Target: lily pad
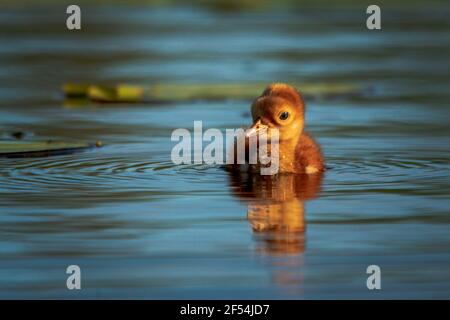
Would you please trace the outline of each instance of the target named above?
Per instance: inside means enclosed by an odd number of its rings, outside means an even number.
[[[99,142],[92,144],[81,142],[69,142],[47,141],[0,141],[0,157],[13,158],[38,157],[44,157],[57,155],[70,154],[101,146],[101,142]]]
[[[92,101],[108,103],[152,102],[202,100],[248,100],[253,99],[261,94],[267,83],[222,84],[178,84],[162,83],[145,86],[127,85],[121,84],[113,86],[74,84],[65,84],[63,88],[66,97],[85,97]],[[306,97],[334,97],[342,95],[354,95],[362,92],[361,88],[356,85],[348,83],[290,83],[295,87]]]
[[[64,92],[67,97],[75,97],[73,98],[82,97],[86,97],[87,95],[88,90],[90,86],[89,84],[75,83],[66,83],[68,84],[64,84],[63,89]]]
[[[156,100],[165,100],[169,99],[174,100],[225,100],[229,99],[242,100],[253,99],[260,95],[267,86],[266,83],[248,83],[244,84],[165,84],[150,85],[146,91],[146,96],[149,96]],[[303,95],[314,96],[319,96],[354,93],[358,90],[358,86],[347,84],[337,84],[333,83],[329,84],[325,83],[319,84],[296,84],[291,84],[298,89]]]
[[[136,86],[126,85],[120,85],[113,87],[90,86],[87,91],[87,95],[90,99],[94,101],[105,102],[139,102],[144,100],[144,88]]]

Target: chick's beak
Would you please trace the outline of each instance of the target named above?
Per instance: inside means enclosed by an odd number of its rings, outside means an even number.
[[[268,128],[268,126],[264,124],[262,124],[261,119],[258,119],[250,128],[246,130],[246,137],[250,137],[258,134],[260,131]]]

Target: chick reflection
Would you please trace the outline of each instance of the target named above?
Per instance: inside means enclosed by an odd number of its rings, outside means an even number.
[[[279,255],[289,255],[302,253],[305,249],[305,201],[316,197],[320,191],[323,174],[317,174],[310,175],[304,174],[280,174],[272,176],[264,176],[255,174],[232,171],[230,175],[231,187],[234,195],[248,204],[247,217],[256,237],[257,243],[257,251],[262,254],[274,256]]]

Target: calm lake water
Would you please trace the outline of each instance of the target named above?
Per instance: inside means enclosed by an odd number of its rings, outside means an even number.
[[[382,31],[368,31],[365,27],[365,8],[326,10],[294,10],[222,12],[204,8],[82,7],[82,32],[68,32],[65,28],[65,6],[47,6],[0,9],[0,138],[11,139],[10,132],[23,130],[26,139],[104,141],[104,148],[72,155],[23,159],[0,159],[0,298],[240,298],[291,299],[316,298],[450,298],[450,125],[450,76],[450,6],[409,9],[382,9]],[[175,128],[193,128],[193,120],[202,120],[205,128],[236,128],[250,125],[249,101],[196,101],[168,104],[71,105],[64,101],[60,91],[61,84],[71,81],[94,83],[235,83],[258,82],[354,83],[361,88],[361,94],[307,99],[307,127],[323,148],[329,170],[320,178],[308,179],[283,176],[269,180],[253,177],[232,177],[219,166],[172,164],[170,135]],[[74,263],[82,269],[82,291],[67,291],[65,268]],[[382,272],[382,291],[369,291],[366,286],[366,266],[379,265]]]

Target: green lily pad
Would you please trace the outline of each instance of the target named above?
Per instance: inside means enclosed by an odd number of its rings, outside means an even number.
[[[145,90],[146,96],[149,96],[156,100],[220,100],[225,99],[245,100],[254,99],[259,96],[268,84],[264,83],[248,83],[244,84],[157,84],[149,87]],[[314,96],[319,96],[354,93],[358,90],[357,86],[349,84],[338,84],[332,83],[328,84],[324,83],[320,84],[300,84],[292,83],[292,85],[300,91],[303,95]]]
[[[118,85],[114,87],[94,86],[90,86],[87,91],[87,95],[91,100],[101,102],[140,102],[144,100],[144,88],[136,86],[128,85]]]
[[[0,157],[14,158],[37,157],[43,157],[75,153],[92,148],[101,146],[101,142],[99,142],[92,144],[81,142],[69,142],[47,141],[0,141]]]
[[[84,97],[92,101],[108,103],[152,102],[171,101],[208,100],[226,100],[230,99],[239,100],[250,100],[258,97],[267,85],[267,83],[221,84],[178,84],[162,83],[145,86],[141,86],[121,84],[114,86],[75,84],[68,83],[62,87],[67,98],[76,97]],[[305,96],[310,97],[323,97],[345,95],[354,95],[362,92],[361,88],[357,85],[346,83],[290,83],[295,87]]]
[[[64,84],[62,89],[67,97],[75,97],[73,98],[82,97],[86,97],[87,95],[88,90],[90,86],[89,84],[75,83],[67,83],[65,84]]]

